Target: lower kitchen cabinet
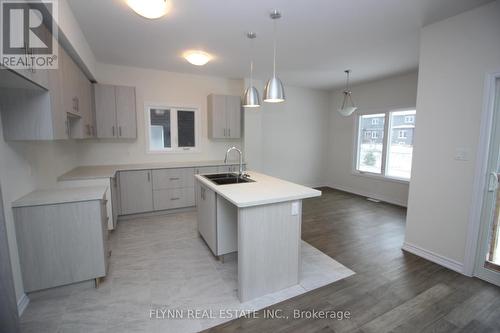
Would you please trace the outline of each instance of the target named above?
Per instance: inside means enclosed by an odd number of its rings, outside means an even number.
[[[118,191],[118,177],[116,176],[112,178],[110,178],[110,190],[111,202],[112,222],[111,220],[112,229],[115,229],[117,225],[118,217],[120,210],[121,212],[120,203],[120,199]]]
[[[118,215],[125,215],[165,210],[181,208],[193,207],[196,203],[194,179],[194,174],[211,174],[229,172],[238,172],[239,165],[220,165],[218,166],[192,167],[180,168],[171,168],[147,170],[141,170],[119,171],[118,184],[119,189],[114,188],[115,191],[119,193],[119,198],[114,198],[112,188],[112,194],[113,206],[118,206],[118,209],[112,209],[120,213]],[[112,180],[112,184],[117,184]]]
[[[197,181],[196,190],[196,201],[197,211],[198,231],[216,257],[237,251],[237,230],[238,212],[237,207],[232,204],[201,183]]]
[[[198,231],[214,254],[217,255],[217,231],[216,198],[216,193],[200,183],[199,182],[196,186],[197,221],[198,221]]]
[[[105,199],[17,207],[13,208],[17,241],[24,288],[25,292],[30,292],[102,277],[107,274],[109,249],[108,248],[108,225]]]
[[[121,205],[121,214],[125,215],[130,214],[140,213],[153,211],[153,191],[151,170],[136,170],[132,171],[123,171],[119,172],[120,201]]]

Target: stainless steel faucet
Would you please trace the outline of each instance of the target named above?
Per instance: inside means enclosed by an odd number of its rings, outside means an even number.
[[[238,176],[241,177],[243,176],[243,155],[241,150],[233,146],[227,150],[225,156],[224,163],[227,164],[228,155],[232,150],[236,150],[239,154],[239,172]]]

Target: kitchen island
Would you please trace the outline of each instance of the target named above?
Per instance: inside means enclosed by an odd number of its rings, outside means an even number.
[[[205,175],[196,175],[196,201],[198,213],[198,227],[200,234],[215,255],[220,256],[237,251],[238,263],[238,298],[243,302],[299,284],[302,204],[302,199],[322,196],[320,191],[248,170],[246,178],[247,182],[219,185],[215,179],[210,179]]]

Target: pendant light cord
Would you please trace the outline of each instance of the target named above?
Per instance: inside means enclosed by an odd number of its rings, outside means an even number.
[[[277,37],[277,26],[276,19],[273,20],[274,26],[274,38],[273,45],[274,49],[273,58],[273,77],[276,77],[276,43]]]
[[[349,83],[350,75],[350,71],[346,71],[347,76],[346,85],[346,91],[350,91]]]
[[[251,39],[250,42],[250,53],[251,57],[250,66],[250,87],[253,87],[253,39]]]

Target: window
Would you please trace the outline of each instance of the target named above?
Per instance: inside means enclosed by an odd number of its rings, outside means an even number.
[[[362,115],[358,116],[358,123],[356,164],[356,171],[363,173],[368,173],[396,179],[409,180],[411,176],[411,168],[413,149],[413,139],[414,135],[416,110],[406,110],[404,111],[392,111],[380,114]],[[367,135],[367,128],[370,128],[371,136]],[[378,125],[376,129],[372,125]]]
[[[149,152],[187,151],[196,149],[197,145],[197,109],[185,108],[161,107],[146,107],[147,114],[148,136],[148,141]]]
[[[383,140],[383,126],[382,126],[380,134],[376,131],[367,131],[367,128],[371,128],[371,125],[374,125],[374,121],[375,119],[378,125],[380,119],[383,125],[384,119],[385,114],[377,114],[373,115],[364,115],[359,117],[359,133],[367,132],[371,132],[370,136],[365,135],[364,137],[359,136],[357,167],[358,171],[373,173],[380,173],[381,169]]]

